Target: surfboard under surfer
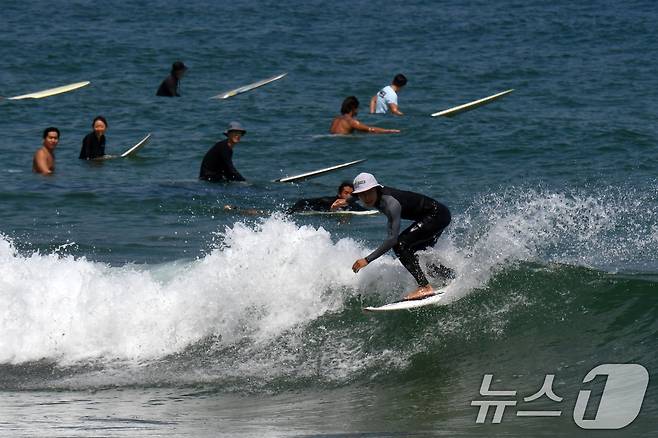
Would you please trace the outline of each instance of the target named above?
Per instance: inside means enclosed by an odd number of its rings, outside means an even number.
[[[362,203],[371,208],[375,208],[387,216],[388,222],[387,226],[388,235],[385,241],[369,255],[354,262],[352,270],[356,273],[392,248],[401,263],[411,273],[419,287],[406,295],[403,299],[410,300],[420,299],[433,295],[434,291],[420,265],[416,252],[427,249],[435,244],[445,228],[450,224],[451,216],[449,209],[444,205],[433,199],[424,195],[416,193],[383,186],[379,184],[374,176],[368,173],[360,173],[354,180],[354,189],[353,194],[358,196]],[[429,264],[427,269],[432,272],[433,276],[441,277],[445,279],[454,278],[454,271],[442,265]],[[400,227],[401,219],[412,220],[413,224],[400,233]]]
[[[330,128],[330,133],[335,134],[350,134],[356,131],[385,134],[397,133],[401,130],[393,129],[387,129],[365,125],[356,119],[358,113],[359,101],[355,96],[349,96],[343,100],[341,108],[341,115],[335,117]]]

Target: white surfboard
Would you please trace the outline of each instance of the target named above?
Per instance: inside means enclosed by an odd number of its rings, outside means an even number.
[[[139,142],[130,148],[120,155],[120,157],[127,157],[136,155],[139,150],[148,142],[151,136],[151,133],[149,133]]]
[[[308,210],[306,211],[296,212],[296,214],[303,215],[347,215],[364,216],[375,215],[381,213],[377,210],[368,210],[354,211],[350,210],[328,211],[318,211]]]
[[[474,109],[492,102],[514,91],[514,89],[510,89],[481,99],[480,99],[464,104],[451,108],[431,114],[432,117],[436,117],[440,116],[449,117]]]
[[[355,165],[362,162],[366,161],[366,159],[357,160],[329,167],[308,172],[297,175],[282,178],[272,181],[275,182],[293,182],[315,177],[334,171]]]
[[[138,151],[146,145],[152,135],[149,133],[141,140],[138,143],[131,147],[120,155],[104,155],[91,160],[97,161],[110,160],[120,158],[131,157],[136,155]]]
[[[369,312],[385,312],[416,309],[427,306],[440,304],[444,298],[443,291],[439,290],[434,295],[418,300],[403,300],[379,306],[372,306],[366,307],[362,310]]]
[[[7,98],[9,100],[36,99],[38,99],[55,95],[75,90],[83,87],[91,83],[89,81],[84,81],[44,90],[28,94],[21,95]]]
[[[215,96],[211,97],[211,99],[227,99],[243,93],[247,92],[265,85],[278,80],[286,76],[287,72],[279,75],[256,82],[222,93]]]

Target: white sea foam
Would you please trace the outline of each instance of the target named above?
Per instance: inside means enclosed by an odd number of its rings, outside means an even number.
[[[392,257],[384,257],[381,261],[356,275],[349,269],[354,261],[366,251],[352,239],[343,239],[334,243],[327,231],[308,226],[300,226],[279,217],[273,217],[252,228],[240,223],[222,233],[220,246],[201,259],[151,267],[126,266],[114,267],[80,258],[55,254],[19,255],[8,239],[0,239],[0,343],[0,363],[17,363],[48,358],[65,363],[97,357],[113,359],[148,359],[174,353],[207,336],[213,336],[228,344],[248,336],[251,340],[262,341],[275,337],[281,332],[325,313],[340,309],[346,294],[386,289],[401,272]]]
[[[273,216],[251,227],[238,222],[220,233],[217,247],[202,258],[154,266],[127,266],[117,267],[59,254],[19,254],[6,237],[0,240],[0,363],[18,363],[46,358],[63,364],[90,359],[147,360],[177,353],[205,338],[215,339],[219,347],[237,345],[247,338],[255,353],[259,347],[274,343],[281,334],[303,327],[323,315],[341,311],[347,298],[358,294],[377,295],[382,303],[395,298],[414,284],[412,278],[391,255],[384,256],[355,275],[349,267],[371,249],[350,238],[335,241],[325,229],[298,225],[283,217]],[[655,226],[650,225],[643,236],[618,230],[625,223],[620,206],[589,197],[527,191],[484,197],[453,219],[453,224],[424,258],[453,267],[459,276],[445,291],[448,304],[486,285],[500,270],[522,261],[554,261],[589,265],[599,260],[646,250],[655,239]],[[341,343],[355,365],[375,360],[353,342]],[[263,357],[271,358],[262,367],[271,367],[276,358],[266,351]],[[338,351],[332,357],[342,357]]]

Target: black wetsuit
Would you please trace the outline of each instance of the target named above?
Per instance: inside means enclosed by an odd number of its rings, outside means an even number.
[[[232,160],[233,150],[228,145],[228,138],[215,144],[206,154],[203,159],[200,170],[199,179],[215,182],[228,181],[245,181],[245,179],[237,170],[234,166]]]
[[[385,214],[388,220],[388,238],[365,259],[370,263],[392,248],[403,266],[409,271],[420,286],[425,286],[429,283],[420,266],[416,252],[434,245],[451,220],[450,210],[444,205],[426,196],[419,194],[383,186],[375,206],[380,211]],[[441,266],[429,267],[440,275],[448,274],[451,269]],[[412,220],[413,224],[400,233],[400,225],[401,219]]]
[[[296,202],[288,211],[288,213],[294,213],[306,211],[315,211],[328,212],[331,210],[331,206],[338,198],[338,196],[329,196],[326,197],[302,199]],[[358,205],[358,199],[352,196],[348,201],[348,206],[340,210],[355,211],[363,211],[368,210]]]
[[[156,93],[156,96],[173,97],[180,97],[179,91],[179,80],[173,75],[175,74],[171,74],[163,80]]]
[[[85,136],[82,142],[82,147],[80,152],[79,159],[92,159],[104,156],[105,154],[105,137],[103,134],[99,139],[93,131]]]

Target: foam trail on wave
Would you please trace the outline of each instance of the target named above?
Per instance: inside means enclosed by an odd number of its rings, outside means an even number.
[[[462,297],[474,289],[484,287],[497,272],[518,262],[561,263],[606,270],[614,272],[625,269],[658,272],[658,257],[655,248],[658,211],[653,200],[657,193],[637,193],[632,190],[613,188],[598,191],[597,196],[579,192],[563,193],[512,188],[502,194],[488,194],[478,199],[462,214],[456,215],[449,232],[428,255],[431,260],[441,262],[456,269],[459,278],[446,289],[446,304]]]

